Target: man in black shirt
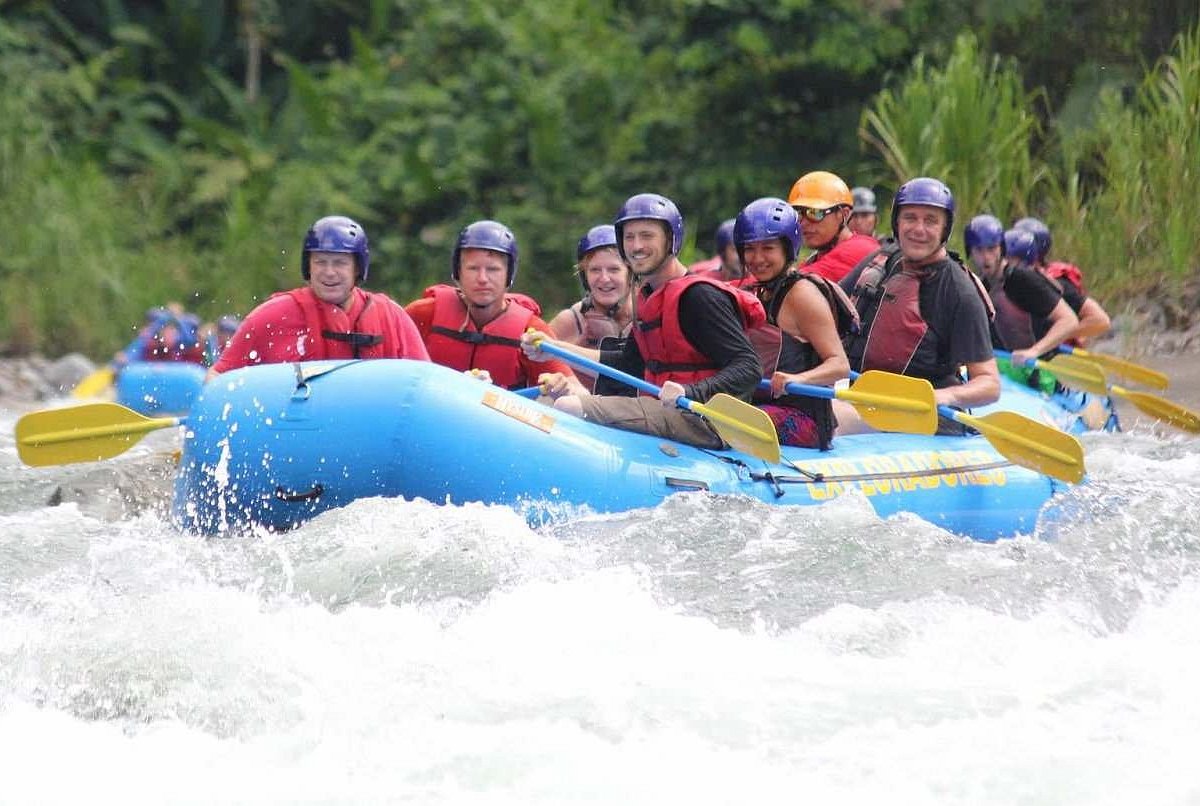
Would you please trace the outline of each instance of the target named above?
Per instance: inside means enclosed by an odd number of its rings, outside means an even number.
[[[677,256],[683,241],[683,219],[673,201],[657,194],[645,193],[631,197],[622,207],[615,222],[618,249],[631,268],[639,288],[632,336],[620,351],[599,351],[599,361],[661,387],[660,398],[628,397],[629,387],[603,376],[598,379],[595,395],[582,396],[565,394],[556,398],[555,408],[587,419],[627,430],[662,436],[702,447],[721,448],[724,442],[703,418],[676,406],[680,396],[702,403],[722,392],[748,401],[762,374],[761,363],[744,331],[765,321],[765,312],[756,298],[709,276],[690,274]],[[546,356],[526,339],[525,350],[534,360]],[[546,382],[552,396],[565,391],[552,379]]]

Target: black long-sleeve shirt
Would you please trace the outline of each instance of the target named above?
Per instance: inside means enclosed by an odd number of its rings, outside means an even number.
[[[741,317],[735,302],[728,293],[708,283],[693,283],[679,297],[679,323],[685,338],[701,353],[709,357],[719,368],[714,375],[692,384],[685,384],[685,396],[697,402],[705,402],[716,394],[723,392],[748,401],[762,375],[761,363],[743,328]],[[623,350],[601,352],[601,362],[635,376],[644,377],[645,362],[633,336],[627,339]],[[618,381],[601,376],[596,385],[596,394],[631,394],[630,388]],[[650,288],[642,290],[645,297]]]

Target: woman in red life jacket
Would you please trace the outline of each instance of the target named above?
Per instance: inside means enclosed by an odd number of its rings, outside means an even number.
[[[853,209],[853,197],[846,183],[837,175],[824,171],[815,171],[804,175],[795,182],[789,194],[788,202],[799,214],[803,244],[816,251],[799,267],[801,272],[816,273],[834,282],[839,282],[867,255],[879,248],[879,244],[873,237],[852,232],[848,225]]]
[[[424,296],[406,306],[422,337],[434,362],[462,371],[476,371],[482,379],[512,389],[539,385],[539,375],[549,372],[562,374],[566,380],[582,389],[569,366],[560,361],[544,367],[526,357],[520,348],[522,334],[530,328],[550,334],[549,326],[540,318],[540,306],[529,296],[509,291],[517,274],[518,250],[516,239],[510,229],[496,221],[482,220],[470,224],[459,233],[451,259],[451,275],[456,285],[439,284],[426,289]]]
[[[301,256],[301,274],[307,284],[291,291],[274,294],[245,317],[208,376],[255,364],[336,359],[406,358],[428,360],[428,354],[413,322],[398,304],[385,294],[365,291],[358,286],[369,277],[369,247],[366,232],[357,222],[342,216],[327,216],[314,223],[304,238]]]

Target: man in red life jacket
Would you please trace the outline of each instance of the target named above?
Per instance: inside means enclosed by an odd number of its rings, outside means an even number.
[[[610,223],[593,227],[578,241],[575,271],[584,293],[583,298],[555,316],[549,323],[550,330],[560,341],[595,350],[607,342],[609,349],[619,349],[619,341],[628,335],[633,319],[633,274],[620,256],[616,242],[615,229]],[[595,377],[578,368],[575,373],[588,388],[594,385]],[[598,353],[592,357],[598,360]]]
[[[984,214],[973,217],[964,230],[964,240],[972,264],[988,290],[995,312],[992,328],[993,346],[1011,351],[1013,366],[1023,369],[1027,360],[1051,352],[1077,327],[1078,320],[1055,285],[1032,268],[1031,262],[1035,254],[1033,234],[1020,230],[1003,231],[1001,222],[996,217]]]
[[[804,175],[795,182],[789,194],[788,202],[799,214],[804,245],[816,251],[799,267],[801,272],[816,273],[834,282],[839,282],[866,256],[880,247],[873,237],[852,232],[848,226],[853,207],[852,194],[844,181],[833,173],[816,171]]]
[[[797,213],[784,200],[770,197],[756,200],[742,210],[736,220],[734,239],[742,263],[757,283],[748,287],[764,305],[768,323],[749,334],[760,354],[773,357],[764,369],[771,381],[771,394],[762,396],[769,402],[758,403],[774,422],[782,445],[829,449],[836,424],[829,400],[791,395],[784,389],[789,382],[826,386],[848,376],[849,367],[837,325],[839,302],[851,317],[855,317],[850,303],[839,287],[819,275],[798,273],[793,265],[802,241]]]
[[[875,194],[872,189],[860,186],[853,188],[851,192],[853,201],[852,212],[848,222],[848,228],[854,233],[874,237],[878,222],[878,214]]]
[[[356,222],[343,216],[329,216],[316,221],[304,237],[301,258],[301,273],[307,285],[273,295],[246,316],[208,376],[255,364],[336,359],[373,358],[406,358],[429,360],[415,325],[400,306],[384,294],[365,291],[357,285],[367,279],[369,268],[369,249],[366,231]]]
[[[766,321],[762,306],[753,296],[707,275],[692,274],[677,258],[684,236],[683,218],[673,201],[659,194],[645,193],[630,197],[621,208],[614,223],[618,246],[640,286],[633,333],[620,352],[601,350],[600,361],[662,387],[659,399],[625,396],[631,389],[604,376],[597,381],[596,395],[563,394],[557,386],[550,389],[558,409],[586,419],[627,430],[661,436],[701,447],[721,448],[724,442],[703,418],[676,407],[680,395],[702,403],[721,391],[748,401],[761,375],[760,361],[744,331]],[[524,339],[526,352],[536,359],[544,356],[529,338]]]
[[[1100,303],[1086,294],[1081,270],[1073,264],[1061,261],[1047,262],[1052,243],[1051,232],[1043,222],[1036,218],[1026,217],[1015,222],[1012,228],[1026,230],[1032,233],[1035,241],[1037,254],[1031,265],[1059,287],[1067,303],[1078,317],[1079,324],[1067,341],[1074,346],[1084,347],[1094,338],[1108,332],[1111,327],[1110,317]]]
[[[559,361],[544,367],[526,357],[520,348],[522,335],[529,327],[550,334],[549,326],[540,318],[540,306],[529,296],[508,291],[516,277],[518,262],[517,242],[511,230],[496,221],[482,220],[468,225],[459,234],[451,258],[451,272],[455,285],[439,284],[426,289],[424,296],[406,306],[424,341],[434,362],[462,371],[477,371],[481,378],[507,388],[514,389],[539,385],[539,375],[548,372],[559,373],[582,390],[568,365]]]
[[[899,245],[895,253],[880,252],[872,261],[848,275],[841,284],[854,300],[862,320],[860,331],[846,339],[846,350],[852,370],[880,369],[928,379],[934,387],[936,403],[962,408],[990,404],[1000,397],[999,373],[992,350],[987,293],[973,276],[946,247],[953,225],[955,206],[951,191],[938,179],[923,177],[908,181],[895,192],[891,215],[892,231]],[[865,426],[851,405],[835,405],[840,434],[864,430]],[[960,424],[943,418],[938,433],[963,433]],[[959,376],[960,365],[968,370],[965,383]]]

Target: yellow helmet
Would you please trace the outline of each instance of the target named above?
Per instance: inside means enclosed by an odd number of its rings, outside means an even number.
[[[816,209],[827,209],[842,205],[853,207],[853,197],[850,189],[840,177],[827,171],[814,171],[804,175],[795,182],[789,194],[788,203],[794,207],[806,207]]]

